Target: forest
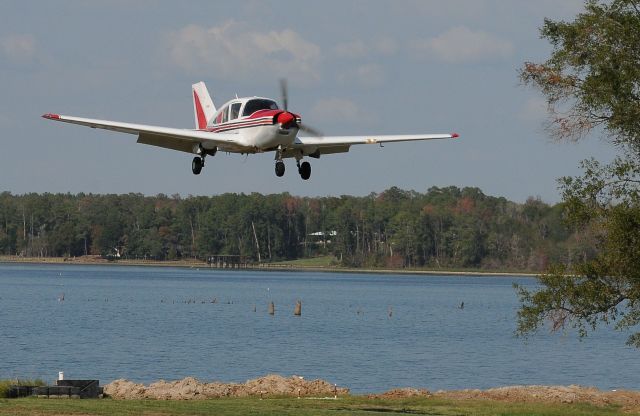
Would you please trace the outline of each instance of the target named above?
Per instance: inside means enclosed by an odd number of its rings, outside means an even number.
[[[478,188],[451,187],[433,187],[422,193],[395,188],[361,197],[352,196],[298,197],[287,194],[225,194],[213,196],[147,196],[140,194],[32,194],[16,195],[6,192],[0,194],[0,254],[34,257],[66,257],[96,255],[165,260],[204,258],[209,255],[232,254],[245,256],[256,262],[276,262],[333,254],[337,265],[360,267],[507,270],[542,271],[551,263],[571,264],[593,256],[596,244],[587,229],[570,230],[563,220],[563,204],[548,205],[537,198],[530,198],[524,203],[514,203],[502,197],[487,196]]]

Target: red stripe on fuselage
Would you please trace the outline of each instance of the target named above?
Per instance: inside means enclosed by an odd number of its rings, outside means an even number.
[[[259,126],[266,126],[273,125],[272,119],[268,119],[264,120],[248,120],[244,122],[227,123],[216,127],[209,128],[208,131],[214,132],[218,132],[243,128]]]
[[[248,118],[249,119],[253,119],[265,117],[269,117],[267,116],[273,117],[283,112],[284,111],[279,109],[275,110],[267,109],[261,109],[263,110],[258,110],[251,114]]]

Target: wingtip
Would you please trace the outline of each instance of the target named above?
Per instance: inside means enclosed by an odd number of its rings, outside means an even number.
[[[451,139],[452,138],[454,139],[459,137],[459,134],[457,133],[452,133],[451,135]]]
[[[60,119],[60,115],[52,113],[47,113],[42,115],[42,117],[46,119],[51,119],[56,120]]]

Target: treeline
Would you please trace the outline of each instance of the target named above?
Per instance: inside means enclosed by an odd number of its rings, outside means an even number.
[[[225,194],[217,196],[170,196],[68,194],[34,194],[16,195],[6,192],[0,194],[0,253],[7,255],[42,256],[120,255],[131,258],[149,258],[161,260],[200,257],[215,254],[239,254],[264,262],[271,262],[332,254],[344,265],[378,267],[413,267],[542,270],[550,262],[571,263],[573,259],[591,256],[594,245],[587,233],[570,232],[562,222],[563,208],[560,204],[551,206],[531,197],[524,205],[485,195],[478,188],[434,187],[423,193],[402,190],[394,187],[381,193],[360,197],[298,197],[287,194]]]

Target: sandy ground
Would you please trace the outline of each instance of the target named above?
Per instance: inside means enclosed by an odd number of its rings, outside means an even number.
[[[307,380],[298,376],[284,377],[277,375],[267,375],[242,384],[215,382],[206,383],[190,377],[177,381],[158,381],[147,386],[122,379],[113,382],[105,386],[105,393],[115,399],[141,399],[184,400],[205,399],[227,397],[246,397],[293,396],[332,397],[336,394],[341,395],[349,394],[349,388],[336,387],[325,380]],[[640,411],[640,391],[602,391],[595,388],[574,385],[568,386],[534,386],[512,386],[478,390],[438,391],[434,393],[424,389],[406,388],[393,389],[380,394],[367,395],[371,398],[400,399],[415,397],[432,397],[456,400],[492,400],[519,403],[535,402],[550,403],[586,403],[598,406],[617,405],[628,411]]]
[[[225,397],[240,397],[257,396],[261,397],[276,396],[331,396],[349,394],[349,389],[337,387],[323,380],[313,380],[309,381],[299,376],[292,376],[288,378],[277,375],[269,375],[250,380],[243,384],[215,382],[205,383],[191,377],[186,378],[182,380],[169,382],[162,380],[151,384],[147,386],[122,379],[114,381],[104,387],[104,393],[115,399],[144,399],[181,400],[206,399]]]
[[[569,386],[546,386],[532,385],[530,386],[510,386],[494,388],[483,390],[474,389],[450,391],[439,391],[432,393],[425,390],[419,390],[411,388],[396,389],[377,395],[372,395],[368,397],[393,398],[407,398],[419,396],[428,397],[435,397],[456,400],[491,400],[518,403],[536,402],[549,403],[586,403],[598,406],[617,405],[628,411],[640,411],[640,391],[602,391],[596,388],[573,385]]]

